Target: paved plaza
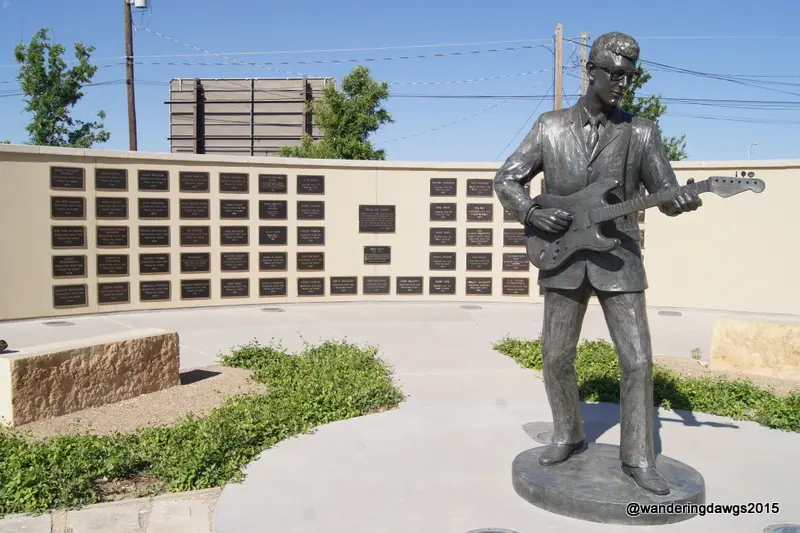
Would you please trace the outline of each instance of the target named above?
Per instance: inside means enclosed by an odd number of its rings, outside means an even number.
[[[178,332],[181,340],[181,367],[186,370],[214,365],[220,352],[255,339],[265,344],[277,338],[290,350],[301,348],[303,340],[343,339],[376,345],[394,370],[397,383],[409,397],[395,410],[329,424],[309,434],[283,441],[248,466],[244,482],[213,491],[115,503],[34,518],[12,517],[0,523],[0,533],[131,533],[164,531],[234,533],[271,532],[392,533],[399,532],[462,533],[483,528],[501,528],[523,533],[550,531],[619,531],[620,527],[582,522],[547,513],[524,502],[511,487],[511,460],[523,450],[541,445],[522,429],[525,423],[550,420],[544,387],[538,372],[521,368],[512,360],[494,351],[491,344],[505,336],[536,338],[540,332],[542,307],[534,304],[410,303],[331,304],[327,303],[157,311],[0,323],[0,335],[12,348],[153,326]],[[711,515],[668,526],[641,528],[629,526],[625,530],[752,533],[779,522],[800,522],[800,496],[798,492],[800,435],[703,414],[658,410],[657,450],[699,470],[705,477],[708,504],[779,503],[779,514]],[[708,356],[713,320],[719,316],[739,316],[746,319],[800,323],[800,317],[745,316],[707,311],[649,309],[655,354],[691,358],[693,348]],[[584,404],[588,435],[600,443],[619,443],[618,405]],[[591,305],[581,334],[585,339],[609,338],[600,307]]]

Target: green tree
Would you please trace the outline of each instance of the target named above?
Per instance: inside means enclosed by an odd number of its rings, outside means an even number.
[[[637,68],[639,72],[639,78],[633,83],[620,102],[619,107],[634,114],[650,119],[658,125],[660,133],[662,131],[658,119],[667,111],[667,106],[661,103],[661,98],[658,94],[645,97],[636,97],[635,93],[653,76],[640,65]],[[666,137],[662,135],[662,139],[668,156],[671,161],[686,159],[688,155],[685,150],[686,144],[685,135],[670,137]]]
[[[333,83],[325,87],[322,97],[309,103],[309,107],[314,117],[314,122],[322,131],[322,139],[314,140],[310,135],[305,135],[298,146],[289,146],[281,148],[280,155],[288,157],[363,160],[385,160],[385,150],[375,149],[368,139],[370,134],[378,130],[381,124],[394,122],[390,114],[382,106],[382,101],[389,97],[388,83],[372,80],[368,67],[358,66],[344,78],[341,92]]]
[[[22,92],[26,95],[26,110],[33,115],[26,129],[29,135],[28,143],[34,145],[90,148],[96,143],[105,143],[111,136],[104,128],[105,111],[97,112],[100,121],[85,122],[71,118],[71,109],[83,96],[82,87],[91,82],[97,68],[88,61],[95,47],[88,47],[81,43],[75,43],[76,64],[68,69],[63,57],[65,49],[61,44],[51,43],[46,27],[36,32],[28,45],[20,44],[15,48],[15,57],[20,66],[18,78]]]

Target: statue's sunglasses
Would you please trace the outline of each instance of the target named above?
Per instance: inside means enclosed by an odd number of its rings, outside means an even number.
[[[604,71],[609,74],[610,80],[616,82],[623,80],[625,77],[632,84],[637,80],[639,75],[638,71],[622,69],[620,68],[611,68],[596,64],[593,63],[592,65],[597,68]]]

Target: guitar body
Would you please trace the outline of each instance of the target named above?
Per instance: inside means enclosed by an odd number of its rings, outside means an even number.
[[[544,194],[536,197],[535,202],[543,208],[559,208],[571,214],[574,218],[569,227],[564,231],[556,233],[547,232],[525,224],[525,242],[528,256],[533,265],[543,272],[559,268],[573,255],[582,250],[601,252],[611,251],[621,243],[618,239],[609,238],[601,234],[600,225],[591,222],[590,211],[609,205],[606,199],[608,193],[620,185],[615,179],[605,179],[597,181],[585,188],[569,196],[559,196]]]
[[[524,239],[529,259],[539,270],[547,271],[559,268],[572,256],[582,250],[608,252],[620,245],[620,240],[604,236],[601,232],[601,224],[605,221],[660,205],[687,191],[698,194],[711,192],[723,198],[727,198],[748,190],[757,193],[765,191],[765,182],[754,177],[754,173],[742,171],[740,177],[713,176],[703,181],[665,189],[658,192],[612,205],[606,201],[607,194],[620,185],[617,181],[609,178],[597,181],[576,193],[568,196],[540,195],[534,199],[535,203],[543,208],[558,208],[571,214],[574,218],[566,231],[551,233],[526,225]]]

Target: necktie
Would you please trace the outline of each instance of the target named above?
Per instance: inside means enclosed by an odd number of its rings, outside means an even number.
[[[595,117],[589,117],[590,128],[587,143],[588,150],[590,154],[593,153],[595,147],[597,143],[599,138],[598,125],[598,119]]]

